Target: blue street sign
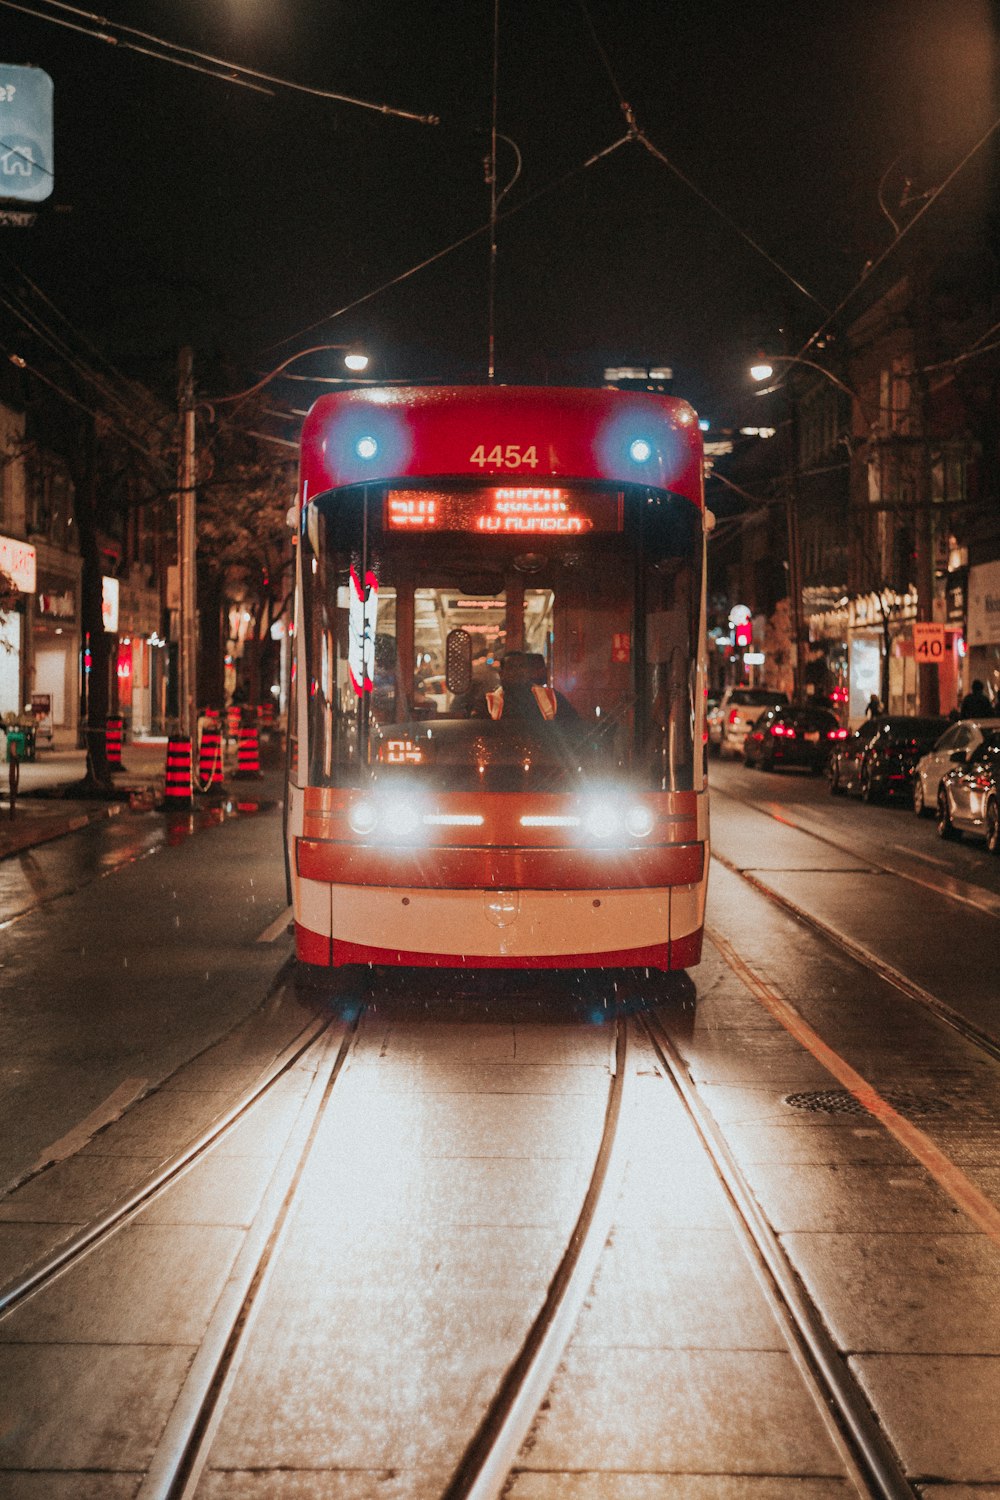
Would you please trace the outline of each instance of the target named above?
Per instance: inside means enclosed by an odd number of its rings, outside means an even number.
[[[49,197],[54,187],[53,124],[53,83],[48,74],[38,68],[0,64],[0,200],[40,201]]]

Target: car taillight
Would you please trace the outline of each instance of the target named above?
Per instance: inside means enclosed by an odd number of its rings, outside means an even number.
[[[827,738],[833,740],[839,740],[846,739],[848,731],[844,728],[837,728],[827,732]]]
[[[771,726],[770,732],[776,737],[785,737],[789,732],[783,724],[776,723]]]
[[[734,709],[730,711],[728,718],[728,724],[733,725],[739,721],[739,715],[738,710]]]

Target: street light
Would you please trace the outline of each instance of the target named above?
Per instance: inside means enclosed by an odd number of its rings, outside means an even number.
[[[354,344],[336,343],[325,343],[299,351],[287,358],[250,387],[234,394],[210,398],[206,404],[213,406],[248,398],[262,389],[294,362],[311,354],[336,350],[345,350],[344,365],[348,370],[358,373],[367,369],[370,357]]]
[[[824,366],[801,356],[772,355],[758,358],[749,368],[749,373],[755,382],[760,383],[769,379],[775,374],[774,365],[778,363],[790,365],[803,365],[823,376],[848,397],[861,414],[865,421],[872,425],[858,394]],[[784,381],[772,389],[780,389]],[[770,394],[764,391],[757,394]]]

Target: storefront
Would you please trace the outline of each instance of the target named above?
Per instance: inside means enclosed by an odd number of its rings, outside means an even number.
[[[972,681],[979,678],[995,697],[1000,691],[1000,559],[968,568],[967,651],[963,686],[967,692]]]
[[[118,645],[113,657],[118,712],[125,718],[129,737],[134,738],[156,732],[162,729],[165,662],[166,652],[158,633],[161,622],[160,598],[157,591],[122,581],[120,585],[117,627]]]
[[[29,608],[37,583],[37,563],[35,546],[17,539],[0,535],[0,571],[12,581],[15,592],[6,598],[0,597],[0,717],[23,712],[29,690],[26,670],[30,620]]]
[[[41,545],[38,557],[38,588],[35,596],[32,636],[31,700],[38,710],[39,731],[42,736],[60,731],[75,733],[79,708],[80,608],[80,588],[81,562],[79,557]]]

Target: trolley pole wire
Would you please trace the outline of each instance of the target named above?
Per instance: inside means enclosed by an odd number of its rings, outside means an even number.
[[[490,192],[490,236],[488,270],[488,327],[487,380],[492,383],[495,377],[495,320],[497,253],[497,128],[500,0],[494,0],[493,15],[492,102],[491,115],[490,155],[488,169]]]

